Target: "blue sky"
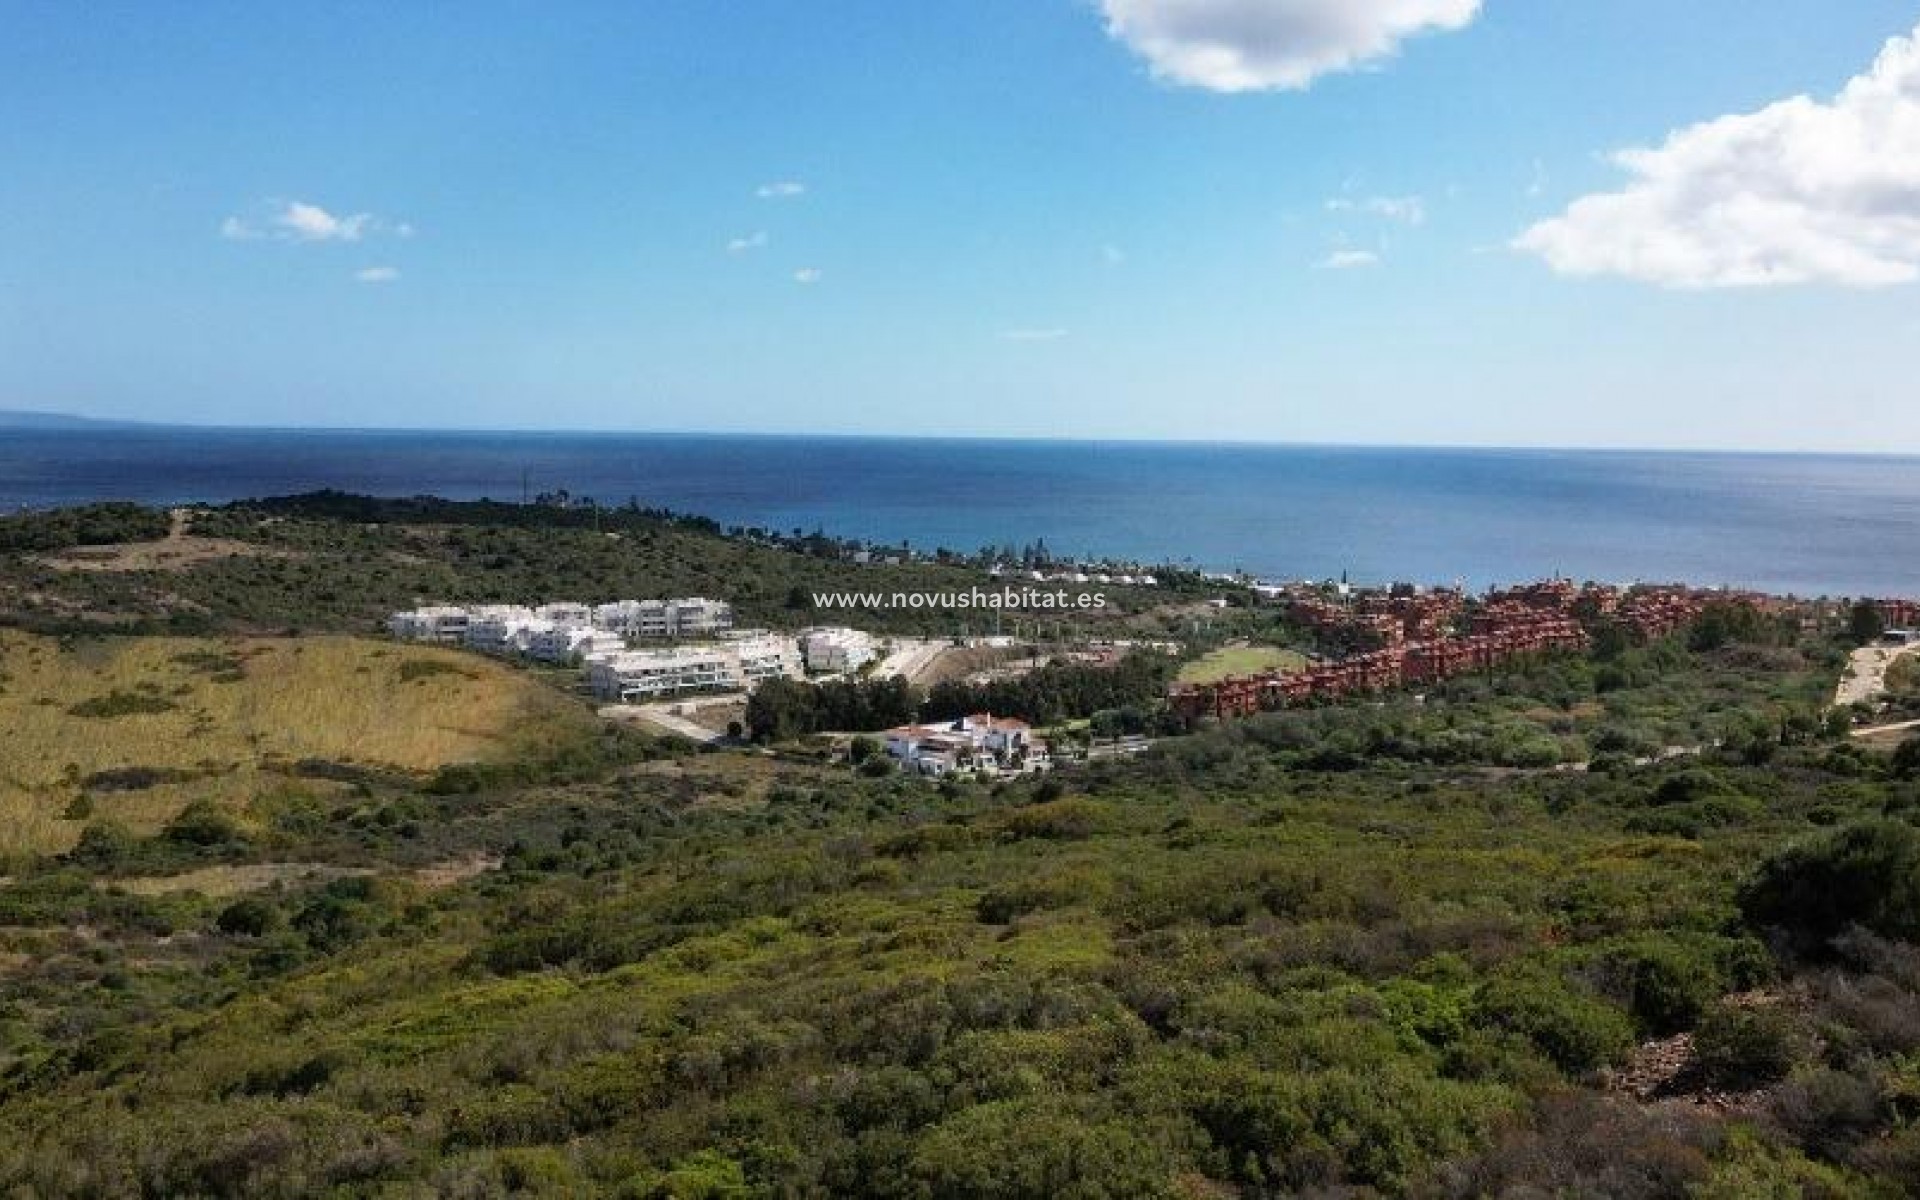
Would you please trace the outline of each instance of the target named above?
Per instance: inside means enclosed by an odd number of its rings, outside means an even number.
[[[1920,67],[1882,46],[1920,26],[1915,0],[915,0],[360,5],[0,3],[0,407],[228,424],[828,432],[1390,443],[1920,450]]]

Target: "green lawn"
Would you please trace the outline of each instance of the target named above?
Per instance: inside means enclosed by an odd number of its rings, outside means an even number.
[[[1215,682],[1231,676],[1246,676],[1274,670],[1300,670],[1306,665],[1306,658],[1298,652],[1270,646],[1228,646],[1212,652],[1184,667],[1178,678],[1181,683],[1200,684]]]

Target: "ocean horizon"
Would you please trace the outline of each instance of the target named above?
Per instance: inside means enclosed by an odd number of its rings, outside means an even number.
[[[636,502],[737,524],[962,550],[1044,541],[1054,553],[1250,572],[1270,579],[1339,578],[1484,586],[1555,574],[1614,582],[1673,581],[1808,595],[1920,593],[1920,455],[1753,451],[1356,446],[1202,441],[1049,440],[847,435],[233,428],[104,422],[0,427],[0,512],[115,499],[152,504],[213,503],[328,488],[373,494],[505,499],[561,490],[610,506]]]

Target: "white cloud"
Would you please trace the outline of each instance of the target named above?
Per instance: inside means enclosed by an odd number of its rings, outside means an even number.
[[[757,231],[750,234],[733,238],[727,244],[726,248],[729,253],[736,254],[741,254],[766,247],[769,243],[769,235],[764,231]]]
[[[1003,340],[1011,342],[1046,342],[1060,340],[1068,336],[1069,331],[1063,328],[1019,328],[1003,331],[1000,336]]]
[[[1621,190],[1583,196],[1559,216],[1533,225],[1512,242],[1515,248],[1538,255],[1556,272],[1577,276],[1614,275],[1677,289],[1821,283],[1866,287],[1908,283],[1920,277],[1920,29],[1915,36],[1891,39],[1868,71],[1850,81],[1829,103],[1798,95],[1750,113],[1730,115],[1671,132],[1660,147],[1623,150],[1613,160],[1633,177]]]
[[[268,239],[299,242],[359,242],[368,234],[376,233],[408,238],[413,236],[415,227],[405,222],[387,222],[369,213],[336,215],[316,204],[294,200],[273,203],[264,221],[256,222],[237,216],[227,216],[220,226],[221,235],[230,240],[251,240]]]
[[[365,213],[337,216],[316,205],[291,200],[273,220],[273,224],[298,241],[359,241],[373,220],[372,215]]]
[[[1331,199],[1326,202],[1327,211],[1361,213],[1414,226],[1424,224],[1426,217],[1425,201],[1419,196],[1395,197],[1377,196],[1358,200],[1343,197]]]
[[[354,276],[357,281],[368,284],[383,284],[393,282],[400,278],[400,273],[397,268],[390,266],[373,266],[358,270]]]
[[[1317,268],[1331,270],[1345,270],[1376,267],[1382,262],[1378,254],[1369,250],[1340,249],[1332,252],[1316,264]]]
[[[793,198],[805,194],[807,188],[804,182],[789,180],[764,184],[758,187],[755,193],[759,198],[766,199]]]
[[[823,278],[823,273],[819,268],[808,268],[797,269],[792,276],[796,284],[809,285],[817,283]]]
[[[1108,244],[1101,247],[1101,255],[1104,262],[1110,266],[1120,266],[1126,261],[1126,253],[1116,245]]]
[[[1355,69],[1394,55],[1403,39],[1426,32],[1456,30],[1469,25],[1479,12],[1481,0],[1100,0],[1108,32],[1144,58],[1157,78],[1220,92],[1306,89],[1321,75]]]

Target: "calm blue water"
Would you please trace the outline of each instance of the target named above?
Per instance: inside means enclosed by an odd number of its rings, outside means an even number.
[[[1810,594],[1920,594],[1920,458],[1462,450],[647,435],[254,431],[159,428],[43,431],[0,428],[0,511],[116,497],[147,502],[217,501],[330,487],[379,494],[518,499],[524,470],[536,491],[562,488],[608,503],[641,502],[740,523],[968,549],[1043,538],[1056,551],[1249,570],[1275,578],[1350,576],[1357,581],[1463,582],[1476,587],[1553,573],[1615,581],[1676,580]]]

